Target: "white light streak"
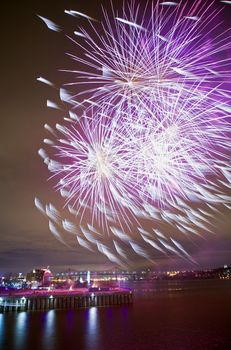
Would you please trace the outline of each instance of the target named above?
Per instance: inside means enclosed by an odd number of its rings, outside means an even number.
[[[56,24],[52,21],[46,18],[39,15],[37,15],[46,25],[50,30],[58,32],[62,31],[62,28]]]

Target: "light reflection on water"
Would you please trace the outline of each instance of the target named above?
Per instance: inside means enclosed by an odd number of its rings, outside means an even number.
[[[51,346],[51,349],[55,349],[55,323],[56,311],[54,310],[50,310],[44,313],[44,319],[43,330],[42,337],[43,347],[46,348],[46,346],[48,343],[50,348]]]
[[[98,329],[99,328],[98,311],[97,307],[90,307],[92,308],[86,310],[84,315],[85,315],[86,324],[85,343],[86,349],[91,349],[91,348],[94,344],[94,349],[98,350],[98,338],[99,334]]]
[[[18,350],[24,350],[25,346],[25,335],[27,327],[27,323],[28,319],[27,314],[26,312],[21,312],[17,314],[16,315],[15,329],[14,336],[14,348]]]
[[[4,348],[3,347],[4,330],[5,327],[3,326],[5,325],[4,320],[4,315],[0,313],[0,349]]]

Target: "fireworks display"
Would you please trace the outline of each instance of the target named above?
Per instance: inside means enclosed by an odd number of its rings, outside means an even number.
[[[156,256],[172,257],[176,255],[191,262],[195,261],[182,245],[181,239],[199,237],[214,230],[213,212],[219,213],[221,204],[229,211],[231,198],[228,193],[231,188],[230,153],[230,120],[231,106],[229,98],[231,70],[230,47],[230,29],[223,31],[221,16],[225,4],[218,6],[209,1],[185,2],[163,2],[140,4],[132,0],[118,12],[113,7],[108,11],[104,10],[102,23],[76,10],[65,10],[66,14],[86,22],[86,26],[80,26],[70,37],[79,55],[68,54],[74,61],[72,68],[63,70],[69,79],[60,90],[60,99],[69,109],[63,125],[57,124],[55,130],[45,123],[45,129],[51,134],[51,139],[44,139],[44,143],[50,148],[49,154],[43,149],[38,150],[51,174],[51,179],[63,198],[68,218],[63,219],[63,215],[52,204],[44,205],[36,197],[35,204],[49,219],[49,227],[54,236],[67,246],[65,232],[75,237],[79,245],[93,252],[100,252],[115,264],[122,266],[132,266],[136,256],[153,264]],[[62,28],[46,18],[39,16],[49,29],[59,32]],[[58,104],[48,100],[47,107],[59,108]],[[40,77],[38,81],[53,86],[49,80]]]

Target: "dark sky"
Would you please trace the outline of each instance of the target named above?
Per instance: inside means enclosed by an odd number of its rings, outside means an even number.
[[[37,210],[34,206],[34,197],[37,196],[46,202],[59,203],[59,198],[51,188],[51,184],[47,180],[49,174],[37,152],[42,145],[42,141],[45,136],[43,125],[61,121],[61,114],[46,109],[46,99],[55,96],[55,92],[51,91],[49,87],[36,81],[36,77],[43,76],[59,85],[63,78],[57,70],[68,66],[65,51],[70,51],[71,44],[63,34],[51,31],[37,18],[36,14],[46,17],[67,28],[73,24],[73,19],[64,14],[64,9],[75,9],[96,18],[100,18],[101,11],[100,4],[105,4],[109,1],[86,0],[80,1],[61,0],[55,1],[22,1],[8,2],[1,10],[3,16],[2,27],[3,40],[1,44],[2,73],[1,78],[1,95],[0,182],[0,272],[8,271],[20,271],[25,272],[35,267],[50,265],[53,270],[63,270],[69,267],[77,269],[109,266],[107,260],[101,256],[88,252],[76,245],[76,249],[70,250],[56,241],[49,231],[47,221]],[[198,242],[194,251],[194,256],[201,267],[222,265],[226,263],[231,264],[231,242],[229,214],[227,210],[222,217],[217,218],[216,234]],[[163,266],[166,268],[183,267],[182,262],[175,260],[160,262],[159,269]],[[231,7],[227,7],[226,19],[231,16]],[[115,7],[122,1],[114,1]]]

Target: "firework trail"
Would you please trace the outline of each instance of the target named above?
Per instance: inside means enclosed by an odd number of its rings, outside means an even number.
[[[60,242],[65,243],[64,236],[67,234],[75,239],[79,245],[93,252],[100,252],[112,262],[123,267],[133,265],[135,255],[151,264],[155,263],[154,256],[172,257],[176,256],[195,262],[182,245],[180,237],[196,240],[214,230],[213,212],[219,213],[220,206],[230,209],[231,196],[227,194],[231,188],[230,149],[230,115],[231,109],[229,93],[230,83],[230,29],[224,31],[220,20],[220,12],[213,2],[201,1],[191,4],[187,2],[157,2],[156,6],[151,3],[141,7],[134,0],[123,6],[121,13],[116,12],[112,5],[110,13],[103,10],[103,19],[101,23],[86,15],[74,10],[64,10],[67,15],[85,20],[87,29],[80,27],[74,33],[77,39],[70,38],[81,50],[81,55],[69,54],[80,68],[67,70],[73,80],[64,85],[78,87],[79,92],[72,94],[64,88],[60,88],[60,100],[71,105],[68,117],[64,117],[64,125],[56,124],[55,130],[46,123],[44,127],[52,136],[43,140],[50,148],[49,155],[43,148],[38,151],[51,173],[51,178],[64,200],[69,219],[62,219],[63,215],[51,204],[45,206],[36,198],[35,205],[49,220],[50,231]],[[58,103],[48,100],[47,107],[59,109]],[[41,77],[37,80],[53,87],[49,80]],[[45,21],[47,25],[53,22]]]

